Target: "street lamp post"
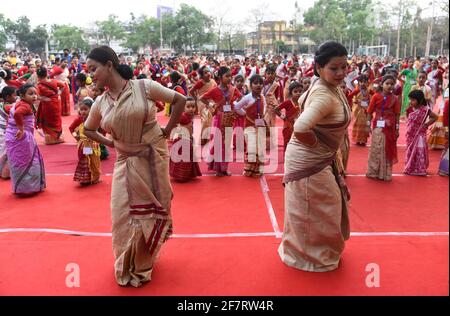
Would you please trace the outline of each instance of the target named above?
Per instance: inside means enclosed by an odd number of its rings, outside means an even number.
[[[434,21],[434,0],[433,1],[429,3],[432,7],[432,14],[431,21],[428,27],[427,38],[426,47],[425,56],[429,56],[430,55],[431,43],[432,36],[432,32]]]
[[[164,49],[163,48],[163,42],[162,27],[162,15],[160,10],[160,50]]]

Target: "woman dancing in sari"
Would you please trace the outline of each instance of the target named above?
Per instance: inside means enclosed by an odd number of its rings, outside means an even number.
[[[25,84],[18,90],[21,100],[15,103],[10,112],[6,130],[6,147],[12,182],[12,190],[14,194],[26,194],[24,195],[34,194],[43,191],[46,186],[43,160],[36,142],[34,138],[34,121],[33,104],[37,99],[36,88],[30,84]]]
[[[315,75],[319,77],[308,91],[300,99],[299,103],[304,110],[294,125],[294,135],[287,146],[285,164],[285,175],[283,181],[285,185],[285,222],[281,245],[278,250],[281,259],[286,265],[306,271],[317,272],[331,271],[338,268],[341,256],[350,233],[347,205],[349,197],[343,178],[339,174],[336,159],[336,154],[342,142],[351,119],[351,114],[346,97],[339,86],[347,74],[347,50],[341,44],[334,42],[326,42],[320,46],[315,55]]]
[[[64,87],[60,95],[61,102],[62,116],[68,116],[71,114],[70,103],[70,93],[69,82],[68,77],[70,73],[67,67],[68,65],[67,59],[63,59],[58,67],[58,65],[54,66],[51,73],[49,77],[57,80],[62,83]]]
[[[47,69],[44,67],[40,67],[37,72],[38,78],[37,92],[39,96],[40,103],[37,112],[37,127],[43,130],[45,137],[45,144],[49,145],[63,143],[64,141],[62,134],[62,114],[58,88],[64,89],[64,84],[56,79],[47,79]]]
[[[114,168],[111,198],[112,220],[112,239],[115,258],[115,275],[117,283],[122,286],[130,285],[138,288],[144,283],[150,281],[153,267],[162,245],[170,236],[172,231],[171,202],[173,195],[169,177],[169,156],[166,138],[178,123],[186,102],[185,97],[150,80],[130,80],[133,75],[131,69],[125,65],[120,65],[116,54],[109,46],[102,46],[92,50],[87,57],[87,64],[95,82],[109,88],[108,92],[98,97],[89,114],[84,126],[86,136],[97,142],[116,148],[117,158]],[[172,103],[173,111],[169,122],[165,129],[161,129],[156,120],[156,107],[153,100]],[[112,139],[106,138],[96,131],[100,127],[111,135]]]

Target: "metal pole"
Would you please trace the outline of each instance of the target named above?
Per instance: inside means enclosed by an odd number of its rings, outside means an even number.
[[[400,53],[400,44],[401,26],[401,22],[403,7],[403,1],[400,0],[399,7],[398,21],[397,28],[398,28],[397,33],[397,42],[396,57],[398,60]]]
[[[387,55],[390,56],[391,44],[391,29],[389,29],[388,40],[388,48]]]
[[[163,48],[163,42],[162,27],[162,18],[161,9],[160,11],[160,50],[164,49]]]
[[[428,28],[428,32],[427,41],[426,47],[425,56],[429,56],[431,48],[432,32],[434,21],[434,0],[430,3],[432,7],[432,15],[430,24]]]

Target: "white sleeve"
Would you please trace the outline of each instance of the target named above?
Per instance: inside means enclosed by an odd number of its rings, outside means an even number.
[[[253,98],[251,94],[249,94],[241,99],[240,101],[234,103],[234,109],[236,113],[242,116],[245,116],[246,114],[246,113],[245,109]]]

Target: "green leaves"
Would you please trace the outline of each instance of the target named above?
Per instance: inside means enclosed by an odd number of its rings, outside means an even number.
[[[103,21],[97,21],[96,24],[99,28],[99,32],[102,36],[104,40],[104,44],[110,45],[112,40],[117,40],[124,39],[126,35],[125,30],[124,24],[118,20],[118,16],[110,14],[107,20]]]
[[[74,26],[68,25],[52,25],[52,34],[51,38],[56,50],[61,50],[65,48],[71,49],[72,48],[80,50],[87,51],[90,49],[88,42],[84,39],[84,32],[79,28]]]
[[[39,54],[45,50],[45,43],[48,38],[48,34],[45,25],[39,25],[31,31],[30,21],[27,17],[23,16],[20,17],[15,21],[5,18],[3,14],[0,14],[0,49],[5,49],[5,44],[9,41],[13,42],[16,49],[23,49],[27,48]]]

